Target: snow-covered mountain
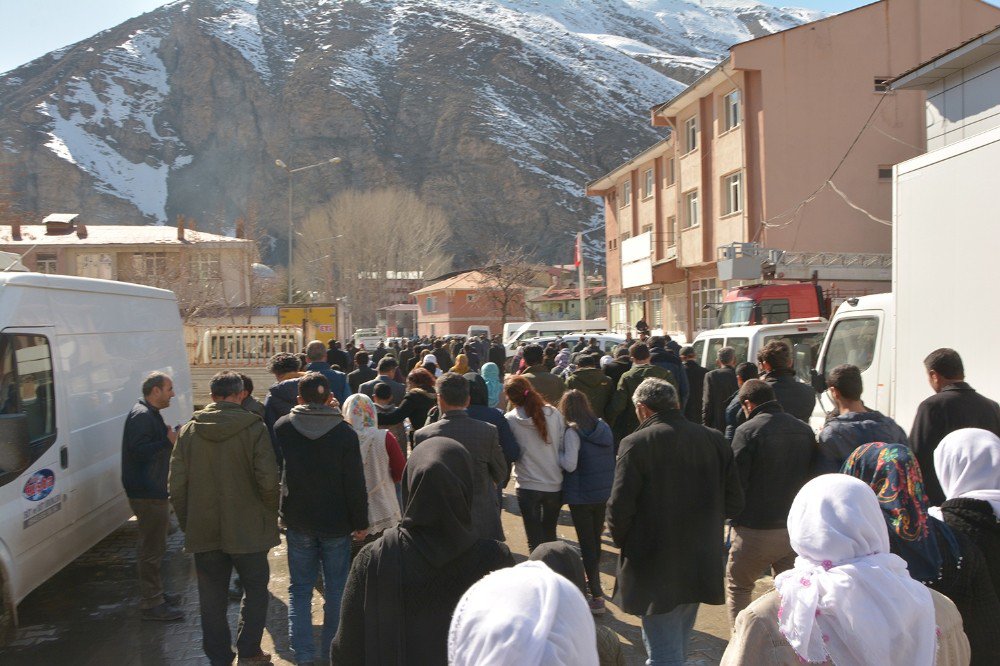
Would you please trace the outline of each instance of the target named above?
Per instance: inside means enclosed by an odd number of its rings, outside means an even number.
[[[312,170],[295,177],[297,216],[346,188],[394,186],[410,189],[449,214],[454,232],[450,249],[461,259],[475,256],[476,240],[499,232],[521,237],[545,259],[563,259],[568,249],[546,240],[601,222],[598,206],[583,196],[583,186],[661,136],[648,123],[648,107],[668,99],[714,65],[732,44],[821,17],[814,11],[777,8],[747,0],[205,0],[179,0],[0,76],[0,166],[22,209],[42,214],[57,210],[81,211],[91,222],[163,223],[179,213],[198,219],[202,229],[227,229],[236,216],[252,214],[267,228],[284,228],[286,175],[273,165],[280,158],[296,168],[338,154],[344,161],[339,166]]]

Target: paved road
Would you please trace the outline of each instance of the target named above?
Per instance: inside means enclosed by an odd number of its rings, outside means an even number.
[[[130,521],[34,592],[19,606],[20,624],[12,642],[0,651],[0,664],[139,665],[144,666],[204,664],[198,618],[198,598],[192,558],[182,552],[183,535],[179,531],[169,537],[169,552],[164,571],[168,592],[179,594],[187,616],[183,622],[167,623],[141,622],[138,618],[138,591],[135,576],[135,522]],[[270,607],[263,649],[276,657],[275,663],[292,663],[287,636],[288,571],[284,543],[271,551]],[[723,606],[701,606],[687,663],[702,665],[718,663],[728,638],[728,627]],[[644,663],[645,655],[637,620],[609,604],[608,613],[597,620],[619,633],[630,665]],[[509,545],[519,561],[526,559],[527,547],[511,489],[507,491],[503,521]],[[617,551],[605,535],[603,567],[605,591],[610,595]],[[560,538],[575,542],[576,535],[566,510],[557,529]],[[318,635],[322,604],[318,594],[314,598],[313,622]],[[235,628],[238,603],[230,606],[231,625]],[[758,590],[767,588],[764,579],[758,585]]]

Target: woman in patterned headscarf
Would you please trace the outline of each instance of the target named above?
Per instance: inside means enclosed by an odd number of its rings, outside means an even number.
[[[891,552],[906,560],[910,576],[950,598],[960,611],[971,648],[973,664],[1000,664],[1000,603],[992,586],[983,554],[967,537],[948,528],[944,523],[928,514],[928,502],[923,485],[922,473],[915,457],[908,447],[901,444],[874,442],[858,447],[846,461],[842,471],[868,484],[875,492],[888,528]]]
[[[345,401],[342,409],[345,420],[353,427],[358,436],[368,495],[369,535],[365,543],[373,540],[387,528],[397,524],[401,517],[400,508],[395,489],[395,483],[401,481],[405,460],[395,438],[389,431],[378,429],[377,413],[373,401],[365,394],[354,394]],[[354,542],[353,555],[357,552],[363,544]]]

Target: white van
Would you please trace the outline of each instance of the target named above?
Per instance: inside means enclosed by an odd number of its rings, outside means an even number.
[[[774,324],[732,327],[704,331],[698,334],[693,344],[696,362],[710,370],[715,368],[718,350],[725,346],[732,347],[736,352],[737,364],[748,361],[756,363],[757,352],[769,342],[777,340],[786,342],[792,351],[796,374],[801,381],[811,383],[811,371],[819,355],[819,351],[830,322],[824,319],[816,319],[790,320],[781,324]]]
[[[120,479],[121,442],[125,417],[141,394],[141,382],[151,371],[163,371],[172,377],[176,394],[171,407],[162,413],[167,424],[174,425],[189,420],[192,409],[189,371],[181,322],[173,292],[125,283],[33,273],[0,273],[0,539],[3,609],[2,624],[16,622],[16,606],[31,591],[120,526],[132,515]]]
[[[477,337],[481,335],[485,335],[489,338],[491,335],[490,329],[488,326],[478,325],[468,326],[467,333],[467,338]]]
[[[354,334],[354,340],[355,346],[359,348],[363,345],[366,351],[370,353],[377,348],[378,344],[382,341],[383,337],[378,329],[372,328],[368,329],[357,329]]]

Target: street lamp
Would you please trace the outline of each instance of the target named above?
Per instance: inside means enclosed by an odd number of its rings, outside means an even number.
[[[299,172],[329,164],[336,164],[341,162],[341,157],[335,157],[313,164],[293,169],[289,168],[285,162],[280,159],[276,159],[275,163],[277,167],[285,171],[288,175],[288,277],[287,284],[288,291],[287,298],[288,304],[292,304],[292,282],[293,226],[293,200],[292,175]]]

